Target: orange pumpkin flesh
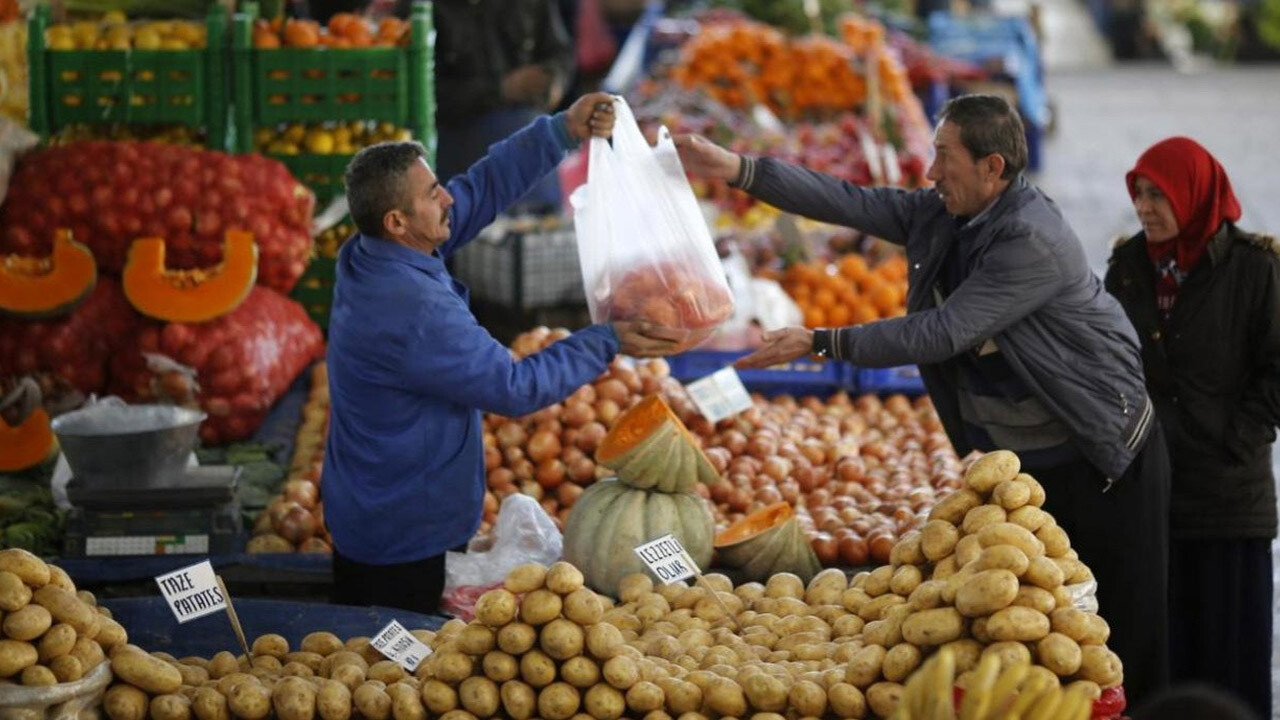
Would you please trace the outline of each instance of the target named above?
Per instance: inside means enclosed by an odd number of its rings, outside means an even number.
[[[43,408],[37,407],[25,420],[15,427],[8,424],[4,419],[0,417],[0,472],[16,472],[28,469],[46,460],[57,448],[56,438],[51,429],[49,416]]]
[[[0,312],[28,319],[43,319],[64,314],[75,308],[95,288],[97,276],[96,262],[89,248],[73,239],[70,230],[60,229],[56,232],[51,254],[45,257],[32,257],[9,255],[0,257]]]
[[[165,243],[161,238],[141,238],[132,243],[122,277],[123,288],[126,296],[135,309],[147,316],[168,322],[206,322],[231,312],[248,296],[257,278],[258,250],[252,234],[239,231],[228,231],[225,235],[222,264],[212,269],[184,270],[168,270],[165,266]]]
[[[621,481],[633,487],[671,493],[691,492],[697,482],[711,485],[720,481],[720,477],[690,432],[661,397],[655,394],[647,397],[621,415],[598,447],[596,457],[597,463],[614,471]]]

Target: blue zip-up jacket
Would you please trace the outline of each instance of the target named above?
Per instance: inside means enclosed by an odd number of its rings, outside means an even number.
[[[519,417],[561,400],[603,372],[620,348],[611,326],[593,325],[519,362],[477,322],[469,309],[467,288],[447,273],[444,261],[557,164],[571,143],[562,116],[540,119],[491,148],[488,156],[445,186],[456,201],[451,210],[452,238],[430,255],[384,239],[359,235],[346,242],[339,252],[327,350],[331,416],[323,472],[325,516],[337,552],[360,563],[380,565],[419,561],[466,543],[479,528],[485,486],[481,411]]]

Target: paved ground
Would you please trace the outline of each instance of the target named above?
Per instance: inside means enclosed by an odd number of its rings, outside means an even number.
[[[1042,0],[1045,58],[1049,71],[1047,86],[1057,109],[1057,132],[1045,146],[1045,163],[1037,182],[1057,201],[1084,244],[1094,270],[1103,273],[1112,237],[1133,232],[1136,224],[1122,178],[1145,147],[1165,137],[1180,134],[1194,138],[1215,154],[1227,170],[1243,207],[1242,227],[1280,235],[1280,203],[1274,198],[1280,183],[1280,67],[1218,68],[1187,75],[1159,65],[1113,66],[1077,0]],[[1279,624],[1273,647],[1273,719],[1280,720],[1280,628]],[[1276,475],[1280,478],[1280,452],[1276,452]],[[1280,616],[1280,597],[1277,593],[1274,607]],[[1280,557],[1278,542],[1272,556]]]

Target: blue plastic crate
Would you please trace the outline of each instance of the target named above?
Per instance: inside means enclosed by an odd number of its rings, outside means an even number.
[[[856,386],[859,393],[923,395],[926,391],[917,366],[909,365],[890,368],[860,368],[856,370]]]
[[[737,371],[743,383],[749,391],[771,396],[783,394],[828,396],[838,391],[852,389],[853,369],[843,362],[826,362],[804,359],[765,369],[745,369]],[[711,374],[731,364],[750,351],[734,351],[696,350],[668,358],[672,376],[684,384]]]

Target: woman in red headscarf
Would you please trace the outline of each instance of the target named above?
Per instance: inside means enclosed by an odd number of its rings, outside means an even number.
[[[1169,440],[1173,469],[1169,589],[1172,680],[1206,680],[1241,695],[1263,718],[1271,715],[1272,563],[1270,545],[1277,532],[1276,495],[1270,452],[1280,412],[1280,243],[1236,228],[1242,211],[1224,169],[1206,149],[1188,138],[1176,137],[1159,142],[1143,153],[1125,180],[1143,231],[1115,245],[1105,285],[1121,302],[1141,338],[1146,381]]]

